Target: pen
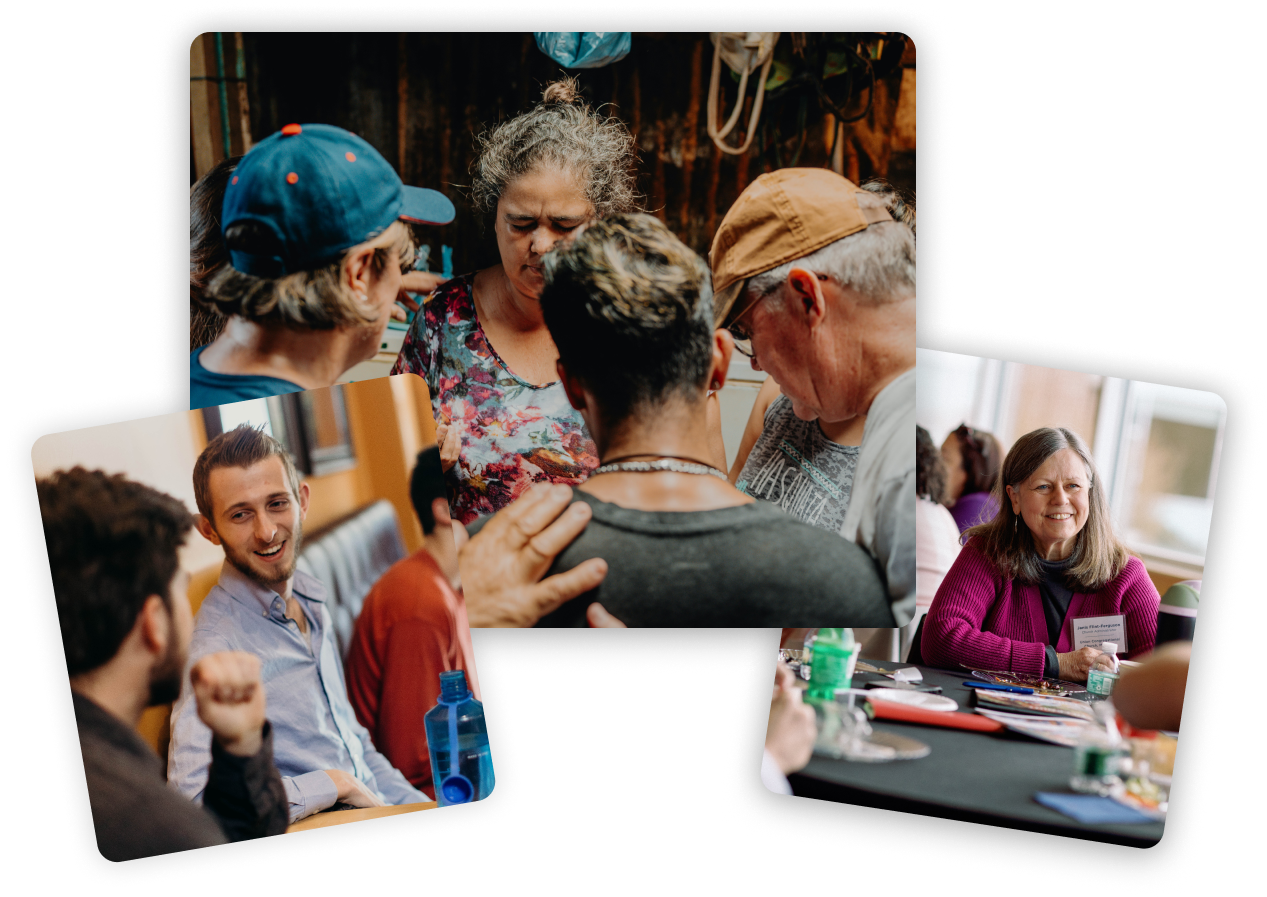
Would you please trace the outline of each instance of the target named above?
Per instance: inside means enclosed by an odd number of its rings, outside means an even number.
[[[963,681],[962,685],[975,688],[1001,691],[1020,694],[1034,694],[1034,690],[1030,688],[995,684],[981,681]]]

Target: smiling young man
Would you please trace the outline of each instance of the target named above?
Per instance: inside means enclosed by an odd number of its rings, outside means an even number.
[[[274,757],[287,794],[291,822],[341,802],[357,808],[428,801],[373,745],[369,733],[357,721],[348,699],[322,583],[296,569],[309,501],[308,485],[301,482],[290,456],[278,442],[263,432],[244,425],[214,438],[199,457],[194,470],[194,489],[199,511],[196,526],[204,537],[223,548],[226,557],[218,583],[206,597],[196,617],[190,655],[192,661],[211,651],[242,650],[260,657],[275,736]],[[190,798],[199,799],[206,785],[210,746],[209,733],[184,697],[173,708],[169,780]]]

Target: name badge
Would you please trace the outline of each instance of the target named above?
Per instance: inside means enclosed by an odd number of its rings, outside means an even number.
[[[1076,618],[1072,619],[1074,651],[1088,646],[1098,648],[1104,643],[1115,643],[1118,647],[1118,653],[1128,653],[1125,619],[1124,614]]]

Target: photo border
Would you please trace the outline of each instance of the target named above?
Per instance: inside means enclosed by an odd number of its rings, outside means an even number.
[[[499,802],[498,815],[509,812],[518,791],[501,672],[510,669],[584,669],[746,670],[732,717],[731,753],[721,791],[736,819],[754,831],[937,865],[1094,886],[1097,882],[1140,891],[1157,886],[1192,891],[1199,861],[1201,813],[1213,751],[1229,639],[1262,426],[1262,388],[1256,379],[1210,362],[1162,359],[1080,343],[1052,341],[955,324],[952,288],[953,195],[952,130],[948,41],[954,16],[944,4],[872,3],[858,9],[797,9],[732,5],[716,10],[625,8],[618,10],[456,9],[316,9],[297,5],[265,10],[233,5],[189,11],[189,4],[162,6],[155,14],[155,154],[153,158],[153,341],[152,392],[36,412],[14,425],[8,456],[14,516],[28,579],[28,593],[71,830],[81,865],[99,881],[145,881],[250,865],[428,833],[407,820],[454,815],[455,807],[126,864],[87,868],[78,846],[91,829],[56,620],[47,580],[29,448],[44,433],[182,410],[189,365],[183,289],[172,261],[183,255],[187,199],[175,174],[183,171],[189,101],[184,79],[191,38],[206,30],[276,29],[276,14],[285,14],[287,28],[336,29],[373,18],[378,30],[406,29],[424,19],[428,30],[532,24],[604,25],[635,16],[641,26],[773,23],[795,14],[798,22],[857,23],[870,16],[912,36],[920,50],[917,159],[922,227],[918,237],[920,281],[936,286],[920,290],[916,346],[1214,391],[1229,405],[1220,468],[1186,713],[1176,763],[1187,777],[1177,776],[1166,833],[1141,881],[1113,881],[1132,865],[1121,858],[1080,869],[1036,867],[1035,855],[1020,859],[916,827],[903,826],[902,816],[859,835],[828,806],[807,817],[794,798],[775,796],[759,786],[760,752],[768,710],[774,663],[769,631],[728,631],[699,645],[698,630],[668,642],[654,631],[557,633],[552,640],[513,632],[473,630],[499,787],[477,808]],[[1206,699],[1192,704],[1194,688]]]

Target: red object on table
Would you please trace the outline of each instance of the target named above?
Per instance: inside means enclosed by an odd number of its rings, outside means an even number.
[[[937,711],[881,700],[869,701],[872,719],[897,722],[906,722],[933,726],[987,732],[1001,731],[1005,728],[1003,724],[980,715],[968,713]]]

